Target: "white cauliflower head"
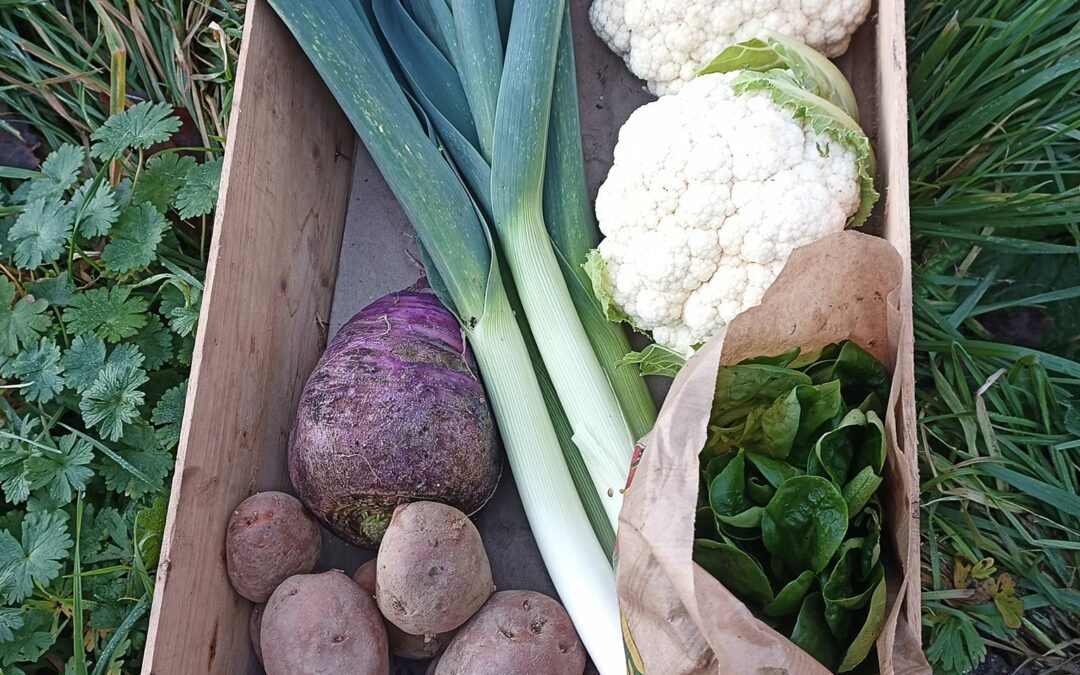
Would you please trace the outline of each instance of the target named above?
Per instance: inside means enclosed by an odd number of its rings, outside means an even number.
[[[590,10],[590,20],[595,31],[624,60],[631,71],[646,82],[651,92],[659,96],[677,91],[717,54],[732,44],[751,38],[767,30],[795,38],[830,57],[846,52],[851,36],[867,17],[872,0],[686,0],[593,0]]]
[[[683,353],[719,333],[739,313],[758,303],[794,249],[844,228],[863,207],[866,164],[852,144],[839,142],[830,132],[816,133],[809,118],[796,119],[791,109],[775,102],[769,90],[732,88],[742,71],[699,76],[675,93],[637,109],[622,127],[614,153],[614,163],[597,196],[596,213],[604,238],[589,265],[599,295],[640,330],[651,331],[655,342]]]

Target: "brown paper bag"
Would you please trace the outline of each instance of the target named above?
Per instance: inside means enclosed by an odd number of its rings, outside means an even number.
[[[899,253],[883,239],[851,231],[839,233],[795,251],[760,305],[743,313],[732,322],[724,340],[711,340],[692,358],[674,380],[654,430],[640,445],[630,475],[617,537],[617,584],[630,672],[648,675],[783,673],[802,675],[829,672],[805,652],[753,616],[750,610],[691,559],[699,484],[699,452],[705,443],[718,365],[736,363],[748,357],[778,354],[796,346],[810,351],[847,338],[860,344],[894,372],[886,421],[889,451],[881,492],[885,516],[884,541],[892,544],[886,563],[889,593],[885,624],[877,643],[880,669],[883,674],[931,672],[921,650],[919,627],[919,547],[917,475],[914,453],[914,415],[902,401],[909,400],[914,381],[904,364],[911,364],[910,328],[903,326],[896,302],[904,269]]]

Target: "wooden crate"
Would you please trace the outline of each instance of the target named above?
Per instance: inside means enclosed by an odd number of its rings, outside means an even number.
[[[289,488],[285,459],[288,433],[302,386],[335,328],[370,300],[408,284],[408,225],[345,117],[294,40],[264,0],[249,0],[208,273],[142,673],[155,675],[242,674],[261,672],[247,638],[250,603],[232,592],[225,570],[224,537],[230,510],[253,491]],[[867,229],[892,241],[910,267],[908,203],[906,83],[903,0],[879,0],[874,14],[839,61],[857,91],[863,124],[875,145],[882,199]],[[593,35],[586,19],[588,0],[572,0],[587,173],[593,193],[606,174],[619,127],[632,110],[649,98],[620,62]],[[551,591],[507,471],[497,496],[481,515],[480,530],[490,541],[496,584]],[[903,379],[902,411],[903,447],[913,463],[915,450],[910,274],[899,299],[907,318],[897,376]],[[365,556],[343,544],[330,542],[323,562],[351,571]],[[906,620],[919,625],[919,588],[913,583],[906,601]],[[918,527],[915,513],[900,527]],[[397,673],[420,672],[406,666],[394,667]]]

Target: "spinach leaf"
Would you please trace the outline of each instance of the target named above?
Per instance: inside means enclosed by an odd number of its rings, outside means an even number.
[[[746,486],[746,493],[751,502],[759,506],[766,506],[775,494],[775,488],[763,481],[757,476],[751,475],[747,477]]]
[[[854,407],[858,406],[872,394],[880,401],[887,401],[890,387],[890,378],[883,365],[867,352],[852,341],[844,341],[839,347],[831,361],[822,362],[823,367],[815,368],[811,375],[814,383],[821,383],[833,380],[841,380],[844,404]]]
[[[862,467],[871,466],[876,473],[880,474],[883,470],[887,455],[887,438],[883,421],[873,410],[865,412],[866,424],[861,443],[857,448],[854,469],[859,471]]]
[[[830,479],[836,485],[846,484],[856,447],[862,440],[862,428],[866,421],[865,415],[855,408],[846,414],[837,428],[822,435],[817,441],[807,461],[807,473]]]
[[[792,363],[800,356],[800,348],[794,348],[785,352],[775,356],[765,356],[753,357],[743,361],[738,365],[770,365],[789,368],[792,367]]]
[[[713,481],[734,457],[736,453],[722,453],[711,458],[708,462],[705,469],[704,474],[706,485],[710,485]]]
[[[880,545],[881,525],[881,518],[880,507],[875,501],[871,501],[862,511],[855,520],[856,524],[864,531],[863,537],[865,541],[861,559],[859,579],[865,579],[879,563],[881,549]]]
[[[839,552],[835,563],[822,590],[822,594],[826,605],[826,619],[834,635],[839,639],[844,639],[849,633],[852,612],[862,609],[868,602],[872,592],[884,575],[883,567],[878,564],[870,578],[862,582],[858,580],[863,549],[867,542],[859,537],[846,541]]]
[[[809,442],[813,435],[820,430],[825,423],[835,418],[841,413],[843,404],[840,389],[841,385],[838,379],[816,385],[800,385],[794,389],[801,407],[801,413],[795,440],[795,445],[803,445]]]
[[[864,622],[845,653],[836,672],[848,672],[863,662],[873,648],[877,638],[885,621],[886,589],[886,580],[882,577],[873,589],[870,599]]]
[[[698,539],[694,541],[693,560],[709,573],[723,583],[725,587],[742,600],[759,609],[773,601],[773,595],[769,581],[759,562],[736,546],[730,543]]]
[[[710,507],[706,506],[700,506],[696,512],[694,533],[696,538],[711,539],[717,538],[719,534],[717,527],[715,515]]]
[[[805,597],[812,587],[816,578],[812,571],[807,570],[785,585],[776,595],[773,601],[764,608],[764,613],[771,617],[779,617],[789,615],[799,610]]]
[[[747,417],[743,432],[738,441],[739,446],[747,451],[783,460],[790,453],[800,422],[801,408],[796,388],[774,400],[770,406],[752,409]]]
[[[863,469],[843,487],[842,494],[848,506],[848,513],[857,513],[864,507],[876,491],[883,479],[873,471],[873,467],[868,466]]]
[[[841,544],[848,527],[847,505],[841,494],[831,482],[818,476],[797,476],[784,482],[766,508],[762,521],[763,542],[772,555],[783,559],[786,567],[796,574],[808,569],[820,574]]]
[[[874,606],[885,575],[881,557],[881,507],[876,497],[887,455],[887,439],[881,418],[890,383],[883,367],[857,345],[843,342],[803,356],[796,349],[777,356],[757,358],[719,369],[706,443],[701,453],[702,491],[695,527],[694,559],[745,602],[761,620],[791,639],[830,669],[865,661],[883,621],[884,597]]]
[[[825,618],[825,604],[820,593],[806,595],[801,607],[790,639],[829,670],[834,670],[841,657],[841,648],[830,631]]]
[[[775,488],[788,479],[798,475],[802,475],[803,472],[787,463],[782,461],[759,455],[752,453],[747,453],[746,458],[769,484]]]
[[[760,506],[752,506],[744,511],[734,515],[717,515],[716,518],[719,523],[738,528],[747,529],[753,529],[760,528],[761,521],[765,510]]]
[[[741,512],[747,505],[747,499],[745,493],[745,460],[741,452],[735,456],[710,484],[709,491],[709,505],[718,516],[731,515]]]
[[[741,422],[755,408],[771,404],[779,397],[785,395],[792,389],[801,384],[811,384],[810,377],[802,373],[777,366],[765,365],[720,366],[717,376],[717,387],[712,409],[713,423],[719,427],[728,427],[734,422]]]

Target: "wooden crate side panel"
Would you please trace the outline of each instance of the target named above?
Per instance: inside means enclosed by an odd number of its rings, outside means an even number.
[[[921,589],[919,565],[920,530],[917,425],[915,399],[911,264],[911,243],[909,199],[907,73],[904,0],[879,0],[877,11],[877,71],[878,125],[889,132],[879,135],[877,149],[879,172],[884,178],[883,198],[886,204],[882,234],[901,254],[904,264],[903,282],[897,300],[903,321],[898,339],[900,356],[894,376],[901,378],[899,407],[897,414],[899,441],[905,455],[911,488],[910,512],[896,514],[890,525],[897,528],[907,528],[909,551],[898,551],[901,557],[915,560],[915,569],[905,570],[912,579],[904,591],[897,640],[910,641],[908,653],[917,654],[921,646]],[[930,672],[925,659],[919,658],[907,663],[895,662],[896,672]]]
[[[915,548],[920,544],[918,498],[917,425],[915,405],[911,263],[911,242],[909,198],[907,76],[904,0],[881,0],[879,9],[877,54],[878,72],[878,116],[881,127],[890,131],[879,139],[879,158],[886,181],[885,198],[887,206],[884,222],[884,235],[900,252],[904,262],[903,281],[898,299],[903,321],[900,343],[900,358],[896,372],[901,379],[901,409],[898,416],[903,428],[901,443],[909,461],[915,491],[913,509],[908,521],[911,527],[910,542]],[[906,616],[912,626],[920,626],[921,594],[918,571],[914,570],[914,582],[907,589]],[[915,629],[914,633],[917,638],[921,632]]]
[[[247,637],[250,604],[232,591],[224,569],[224,538],[229,513],[239,501],[258,489],[283,488],[289,485],[283,458],[297,399],[305,380],[324,347],[349,190],[355,136],[350,125],[282,23],[262,0],[249,4],[199,328],[142,673],[158,675],[208,673],[240,674],[259,671]]]

